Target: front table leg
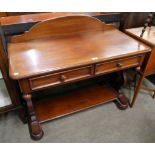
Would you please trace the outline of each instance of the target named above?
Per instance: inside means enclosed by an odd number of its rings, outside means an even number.
[[[30,134],[32,139],[37,140],[41,139],[43,135],[43,131],[37,118],[35,113],[32,101],[32,95],[28,94],[24,94],[23,97],[23,98],[26,102],[26,104],[28,115],[28,122]]]

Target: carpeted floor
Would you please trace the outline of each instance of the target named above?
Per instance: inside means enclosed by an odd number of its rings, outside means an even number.
[[[12,104],[9,96],[5,85],[4,82],[4,80],[0,78],[0,108],[8,105]]]
[[[138,98],[137,103],[134,108],[122,111],[117,109],[115,105],[111,103],[100,106],[81,112],[71,115],[46,123],[42,124],[44,132],[44,136],[41,140],[37,142],[65,143],[73,143],[77,142],[80,143],[84,142],[92,143],[117,142],[115,143],[122,142],[155,142],[155,100],[152,99],[148,93],[141,92]],[[0,142],[35,142],[37,141],[30,140],[27,124],[23,125],[16,114],[17,113],[8,113],[10,114],[0,116]],[[132,96],[132,93],[125,89],[125,94],[126,92],[128,96]]]

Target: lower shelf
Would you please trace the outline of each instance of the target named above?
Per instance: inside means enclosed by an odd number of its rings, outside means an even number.
[[[86,88],[82,88],[69,92],[59,95],[55,96],[50,98],[50,97],[37,100],[34,100],[34,102],[36,114],[40,122],[41,123],[57,118],[73,113],[83,110],[99,105],[112,101],[113,101],[118,98],[117,97],[114,91],[109,87],[105,85],[95,85],[91,86],[87,86]]]

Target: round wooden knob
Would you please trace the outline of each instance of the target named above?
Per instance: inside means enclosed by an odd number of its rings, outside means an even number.
[[[61,75],[60,78],[60,79],[63,83],[65,81],[67,77],[65,75]]]
[[[116,66],[120,68],[121,66],[122,68],[122,64],[121,63],[117,63],[117,65]]]

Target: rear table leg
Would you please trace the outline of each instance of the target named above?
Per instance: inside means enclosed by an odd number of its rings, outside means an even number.
[[[116,75],[114,81],[116,82],[113,82],[113,89],[117,97],[117,98],[114,102],[116,105],[118,109],[122,110],[126,110],[128,107],[130,103],[129,102],[129,101],[126,96],[122,93],[120,89],[121,89],[122,86],[127,84],[128,80],[126,72],[122,71],[121,71],[117,73],[117,77]]]
[[[126,110],[128,108],[129,102],[125,95],[122,93],[118,93],[117,96],[117,100],[114,101],[114,102],[116,105],[118,109],[122,110]],[[117,92],[116,91],[116,93],[117,93]]]

